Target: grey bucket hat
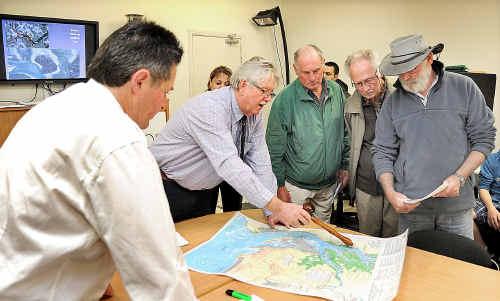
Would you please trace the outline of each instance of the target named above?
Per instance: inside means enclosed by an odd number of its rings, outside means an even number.
[[[392,75],[398,75],[411,70],[423,61],[431,51],[433,52],[439,46],[437,45],[433,47],[427,46],[423,39],[422,35],[413,34],[408,36],[401,37],[396,39],[390,43],[391,52],[385,56],[380,65],[380,70],[382,74],[391,76]]]

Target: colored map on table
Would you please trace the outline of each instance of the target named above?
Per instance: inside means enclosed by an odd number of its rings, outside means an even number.
[[[281,290],[298,294],[314,296],[337,300],[388,300],[395,297],[399,285],[407,236],[406,232],[394,238],[386,239],[357,235],[348,235],[353,241],[355,247],[347,247],[338,239],[322,229],[287,229],[282,227],[275,229],[237,213],[225,226],[208,241],[185,254],[189,268],[198,272],[225,275],[250,284]]]

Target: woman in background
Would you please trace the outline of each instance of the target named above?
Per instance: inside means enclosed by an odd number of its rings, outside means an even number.
[[[230,85],[230,78],[232,74],[232,70],[225,66],[220,66],[218,67],[217,67],[210,73],[209,80],[207,84],[208,91],[215,90]]]

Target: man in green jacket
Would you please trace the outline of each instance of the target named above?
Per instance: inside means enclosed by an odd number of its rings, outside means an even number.
[[[375,136],[375,124],[382,104],[392,91],[384,77],[377,72],[378,67],[372,50],[366,49],[356,51],[347,57],[345,65],[356,91],[353,95],[346,100],[344,111],[346,126],[349,132],[350,142],[349,172],[350,176],[349,183],[350,197],[356,200],[360,232],[373,236],[384,237],[390,237],[396,235],[399,231],[398,215],[390,203],[385,197],[382,189],[376,178],[372,161],[371,150]]]
[[[324,221],[329,222],[332,210],[334,185],[340,180],[345,187],[348,180],[348,165],[349,141],[344,124],[343,116],[344,96],[341,88],[337,83],[323,79],[323,71],[325,59],[320,49],[313,45],[307,45],[294,52],[294,69],[298,79],[286,87],[275,99],[269,117],[266,135],[273,171],[276,176],[278,187],[277,196],[284,201],[302,204],[306,198],[312,198],[313,204],[316,208],[315,215]]]

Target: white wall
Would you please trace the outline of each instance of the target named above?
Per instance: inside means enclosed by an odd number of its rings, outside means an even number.
[[[185,53],[178,69],[174,93],[170,105],[171,112],[176,110],[189,96],[189,36],[190,32],[210,32],[221,33],[230,32],[235,33],[242,37],[243,60],[258,55],[274,60],[276,58],[274,44],[274,39],[271,28],[257,27],[250,19],[260,10],[271,8],[277,5],[276,1],[254,0],[245,1],[223,0],[197,1],[193,0],[134,1],[120,0],[88,0],[84,1],[66,0],[0,0],[0,12],[7,14],[13,14],[28,15],[75,19],[94,20],[99,22],[101,43],[112,32],[122,25],[126,23],[126,13],[137,13],[145,15],[148,20],[154,21],[171,30],[176,34],[184,48]],[[0,99],[30,100],[34,94],[34,85],[17,85],[15,86],[0,86]],[[157,116],[147,132],[156,133],[164,124],[164,116]]]
[[[397,37],[414,33],[422,34],[427,42],[432,45],[442,42],[446,45],[440,59],[447,65],[465,64],[473,71],[481,71],[497,74],[497,81],[494,111],[496,118],[496,127],[500,128],[500,65],[500,0],[442,0],[438,1],[432,0],[407,1],[403,0],[352,0],[348,1],[332,0],[312,0],[308,1],[296,0],[280,0],[280,7],[284,16],[288,42],[291,56],[294,50],[307,43],[314,43],[322,49],[326,57],[335,61],[340,65],[341,71],[340,77],[348,84],[350,79],[343,69],[345,58],[353,51],[364,48],[372,48],[382,59],[389,51],[389,43]],[[500,132],[497,136],[497,147],[500,145]]]
[[[188,97],[189,47],[189,31],[233,32],[243,36],[243,60],[258,54],[276,61],[272,29],[255,27],[249,19],[258,11],[280,5],[286,28],[290,59],[293,60],[293,52],[299,47],[307,43],[314,43],[323,50],[327,58],[334,60],[342,66],[347,55],[353,51],[362,48],[372,48],[382,57],[389,51],[388,43],[396,37],[413,33],[422,33],[429,44],[444,43],[446,47],[440,59],[447,65],[466,64],[470,69],[500,74],[500,0],[445,0],[437,1],[425,0],[415,1],[393,0],[341,0],[277,0],[273,1],[257,0],[214,0],[208,1],[182,0],[146,1],[90,0],[86,1],[56,0],[35,1],[31,0],[1,0],[0,13],[96,20],[100,22],[100,37],[101,41],[114,30],[126,22],[125,13],[139,13],[172,30],[179,38],[185,49],[185,54],[179,68],[171,109],[175,111]],[[33,95],[33,87],[0,86],[0,99],[30,99]],[[497,80],[497,93],[494,110],[495,116],[500,116],[500,80]],[[155,130],[163,125],[163,118],[158,118],[154,126]],[[350,81],[342,69],[341,77],[345,82]]]

